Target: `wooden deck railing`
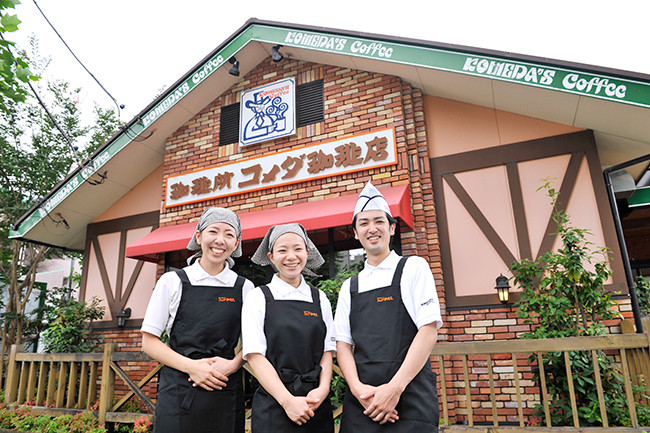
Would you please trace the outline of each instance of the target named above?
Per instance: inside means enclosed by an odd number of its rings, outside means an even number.
[[[545,371],[542,356],[547,353],[562,353],[566,370],[568,396],[573,428],[582,428],[579,421],[577,395],[574,382],[577,378],[570,360],[570,352],[586,352],[590,357],[594,372],[592,379],[595,384],[598,401],[598,409],[603,428],[611,427],[608,418],[598,356],[605,353],[614,360],[623,377],[626,408],[633,428],[639,428],[636,410],[636,402],[647,403],[650,392],[650,338],[648,333],[650,319],[644,318],[645,333],[556,339],[457,342],[436,344],[433,351],[434,370],[438,371],[440,400],[442,408],[441,415],[447,425],[451,422],[475,426],[478,414],[482,425],[489,424],[493,426],[517,425],[521,428],[532,424],[535,403],[543,406],[542,426],[554,429],[550,408],[551,399],[548,388],[550,378]],[[535,368],[537,372],[541,390],[532,381]],[[530,354],[535,361],[530,363]],[[646,389],[639,392],[639,386]]]
[[[517,340],[438,343],[432,353],[434,371],[438,372],[438,388],[441,406],[441,417],[447,430],[454,429],[453,424],[465,425],[464,429],[479,425],[503,428],[507,426],[530,429],[536,403],[544,408],[540,426],[554,428],[550,411],[549,381],[541,361],[543,353],[562,352],[566,366],[572,423],[569,428],[585,430],[580,424],[570,352],[579,351],[588,353],[592,361],[602,429],[610,428],[597,353],[606,353],[616,361],[624,378],[624,391],[628,413],[633,428],[639,428],[635,402],[648,403],[650,368],[650,338],[647,332],[643,334],[629,334],[542,340]],[[53,416],[93,410],[101,423],[111,422],[132,423],[144,414],[119,411],[134,394],[150,412],[149,416],[153,419],[154,405],[142,388],[157,375],[160,365],[150,370],[136,383],[119,364],[152,361],[148,356],[140,352],[116,352],[116,344],[107,344],[104,353],[76,354],[43,354],[21,353],[16,346],[11,349],[5,387],[5,402],[9,404],[24,404],[29,401],[34,402],[33,411]],[[129,391],[114,403],[116,375],[127,385]],[[541,386],[537,387],[533,380],[534,369],[538,369]],[[341,407],[334,409],[333,418],[340,418],[342,411]],[[650,320],[645,318],[645,330],[650,329]],[[635,393],[641,385],[646,387],[645,392]],[[335,366],[335,375],[341,371]]]
[[[124,363],[152,362],[151,358],[141,352],[117,352],[115,343],[107,344],[103,353],[64,353],[58,354],[36,353],[21,353],[17,345],[12,346],[9,358],[5,386],[5,403],[23,405],[29,402],[35,412],[52,416],[67,414],[75,414],[82,411],[93,411],[101,423],[110,422],[133,423],[144,414],[119,411],[134,394],[153,414],[154,402],[141,390],[160,371],[160,364],[150,371],[136,384],[119,364]],[[120,400],[114,403],[116,373],[130,389]]]

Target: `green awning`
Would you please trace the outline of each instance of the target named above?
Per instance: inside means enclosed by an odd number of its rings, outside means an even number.
[[[628,199],[628,207],[638,207],[650,205],[650,187],[645,187],[643,188],[637,188],[634,192]]]

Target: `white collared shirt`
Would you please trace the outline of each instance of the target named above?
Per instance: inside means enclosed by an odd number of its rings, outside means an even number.
[[[266,301],[262,290],[258,287],[249,294],[245,300],[242,310],[242,337],[243,345],[242,352],[245,360],[248,353],[259,353],[266,356],[267,342],[264,332],[264,325],[266,310]],[[296,288],[281,279],[275,274],[268,286],[275,300],[294,300],[312,302],[311,289],[302,276],[300,285]],[[330,302],[323,291],[318,289],[323,320],[326,326],[326,334],[324,342],[324,351],[336,351],[336,345],[334,337],[333,317]]]
[[[166,272],[157,282],[146,311],[141,328],[141,332],[146,332],[159,337],[165,332],[170,333],[180,303],[182,291],[182,284],[176,272]],[[202,268],[197,259],[193,264],[184,268],[189,280],[192,285],[223,287],[234,287],[238,275],[230,269],[227,262],[223,271],[215,276],[211,275]],[[244,283],[242,296],[244,300],[247,295],[254,287],[253,283],[246,279]]]
[[[413,256],[406,261],[400,283],[402,302],[418,329],[425,325],[435,322],[438,329],[442,326],[442,320],[435,282],[428,263],[423,257]],[[377,267],[369,265],[366,260],[364,268],[358,275],[358,291],[361,293],[390,285],[400,257],[392,250],[388,256]],[[337,309],[334,322],[335,327],[336,341],[342,341],[354,346],[350,328],[350,278],[342,284],[337,303]]]

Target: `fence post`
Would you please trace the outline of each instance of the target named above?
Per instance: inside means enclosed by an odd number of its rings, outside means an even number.
[[[15,344],[11,346],[7,370],[7,378],[5,390],[5,403],[9,404],[15,402],[17,399],[17,394],[19,383],[20,372],[16,360],[16,356],[18,352],[22,351],[22,345],[20,346]]]
[[[115,373],[111,367],[112,354],[116,348],[116,343],[110,343],[105,345],[104,353],[102,363],[102,371],[100,388],[99,409],[98,418],[100,425],[104,425],[106,421],[106,414],[109,408],[111,407],[114,394]]]

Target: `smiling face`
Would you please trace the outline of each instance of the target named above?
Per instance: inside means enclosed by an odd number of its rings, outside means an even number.
[[[235,229],[231,225],[221,222],[217,222],[208,226],[201,232],[196,231],[196,238],[197,242],[201,247],[202,255],[199,261],[200,265],[211,275],[216,275],[222,271],[226,260],[235,250],[239,242]]]
[[[299,287],[301,280],[301,273],[306,264],[308,256],[308,251],[304,239],[296,233],[285,233],[276,240],[271,251],[267,255],[277,270],[280,278],[295,287]]]
[[[369,264],[375,266],[382,262],[390,253],[390,242],[391,236],[395,234],[395,223],[390,223],[385,212],[380,210],[360,211],[356,216],[354,228],[355,238],[359,240],[366,252]]]

